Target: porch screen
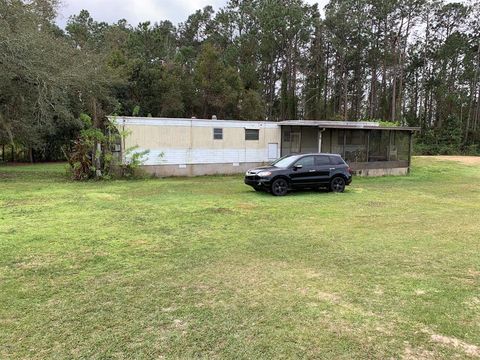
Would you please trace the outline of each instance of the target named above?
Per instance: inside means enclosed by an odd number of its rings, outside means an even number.
[[[408,161],[409,159],[410,134],[408,132],[404,131],[395,131],[395,147],[397,155],[397,160],[401,160]]]
[[[366,156],[367,152],[367,132],[364,130],[346,130],[345,145],[345,160],[348,162],[366,162],[367,160]]]
[[[343,156],[343,152],[344,146],[343,147],[344,141],[344,130],[336,129],[332,129],[331,146],[331,152],[334,154],[338,154]]]
[[[374,130],[370,132],[369,149],[369,157],[368,162],[383,161],[388,161],[389,142],[390,143],[389,135],[390,131],[384,130]]]

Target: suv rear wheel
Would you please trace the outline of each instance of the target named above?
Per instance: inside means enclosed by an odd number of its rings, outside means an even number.
[[[333,178],[330,183],[330,190],[333,192],[344,192],[345,188],[345,181],[343,177],[337,176]]]
[[[274,181],[271,186],[271,191],[273,195],[278,196],[283,196],[287,194],[288,190],[288,183],[285,179],[281,178],[279,178]]]

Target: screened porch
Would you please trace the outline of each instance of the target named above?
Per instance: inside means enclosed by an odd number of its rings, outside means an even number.
[[[374,169],[409,168],[412,148],[412,135],[416,128],[390,127],[381,127],[373,123],[340,122],[333,122],[301,121],[287,121],[281,123],[282,135],[281,152],[282,156],[297,153],[311,153],[316,152],[340,154],[355,171]]]

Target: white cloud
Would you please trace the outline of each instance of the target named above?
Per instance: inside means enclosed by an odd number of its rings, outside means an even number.
[[[212,5],[216,11],[226,4],[228,0],[63,0],[63,4],[60,9],[57,22],[61,27],[65,26],[69,16],[77,14],[83,9],[88,10],[93,18],[98,21],[105,21],[109,23],[113,23],[124,18],[131,24],[135,26],[140,22],[148,21],[155,22],[163,20],[170,20],[175,24],[185,21],[195,10],[200,9],[208,5]],[[319,3],[319,8],[323,9],[328,0],[306,0],[307,4]]]
[[[132,0],[63,0],[57,19],[57,23],[63,27],[68,20],[69,16],[77,14],[83,9],[88,10],[93,18],[98,21],[105,21],[109,23],[117,22],[120,19],[124,18],[133,25],[137,25],[139,22],[148,21],[154,22],[164,20],[169,20],[176,24],[185,21],[189,15],[193,13],[196,9],[200,9],[207,5],[212,5],[216,9],[226,4],[226,0]]]

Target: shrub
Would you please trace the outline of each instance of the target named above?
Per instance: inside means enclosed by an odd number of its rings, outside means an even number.
[[[117,175],[121,177],[129,178],[140,175],[138,169],[144,162],[144,157],[149,151],[137,152],[136,148],[128,149],[125,154],[125,162],[122,163],[122,159],[114,154],[112,150],[115,144],[120,143],[123,138],[129,135],[128,131],[120,133],[113,122],[105,120],[103,129],[93,128],[90,116],[81,113],[80,118],[84,127],[79,136],[73,143],[70,152],[64,151],[70,166],[70,172],[72,179],[77,180],[100,179],[109,179]]]
[[[141,176],[144,174],[140,171],[140,167],[145,162],[144,158],[149,152],[149,150],[140,151],[140,152],[136,151],[139,147],[133,147],[125,151],[125,159],[123,163],[119,164],[120,171],[120,175],[125,178],[132,178]]]

